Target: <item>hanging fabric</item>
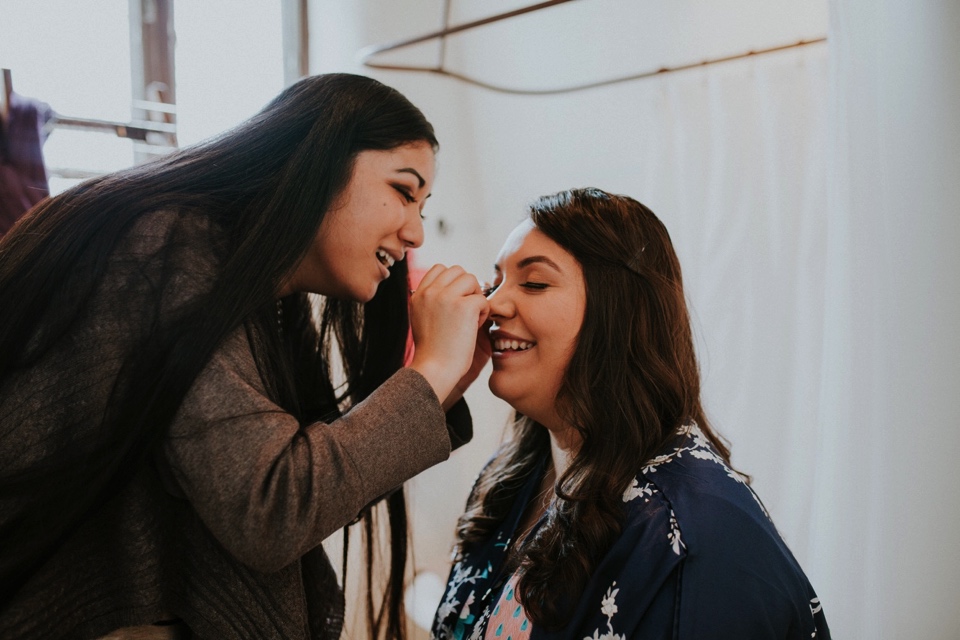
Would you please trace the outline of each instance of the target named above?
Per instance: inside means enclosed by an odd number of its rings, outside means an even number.
[[[47,136],[43,126],[55,115],[47,103],[14,94],[5,81],[4,95],[5,99],[3,118],[0,128],[0,236],[6,233],[23,213],[49,195],[49,190],[42,152],[42,148]]]

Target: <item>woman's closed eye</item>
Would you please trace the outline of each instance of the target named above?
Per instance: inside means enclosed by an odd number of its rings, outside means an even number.
[[[394,186],[395,190],[402,195],[408,204],[416,203],[417,201],[415,197],[410,190],[405,187],[401,186]]]
[[[527,281],[518,285],[522,288],[532,291],[542,291],[547,289],[550,285],[538,282]],[[489,296],[495,292],[499,287],[500,283],[490,285],[486,285],[482,290],[483,296]]]
[[[407,187],[403,186],[394,186],[395,190],[398,191],[408,204],[414,204],[418,203],[418,201],[411,191]],[[422,221],[427,217],[423,214],[422,205],[419,212],[419,216]]]
[[[528,281],[521,284],[520,286],[526,289],[539,291],[547,289],[550,285],[544,283]]]

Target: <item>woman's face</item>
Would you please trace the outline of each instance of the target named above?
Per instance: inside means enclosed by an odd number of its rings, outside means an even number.
[[[555,402],[560,384],[576,345],[584,316],[586,296],[582,267],[572,255],[536,228],[531,221],[524,221],[510,234],[497,258],[494,290],[489,296],[492,325],[490,330],[493,370],[489,383],[491,391],[522,413],[551,429],[561,430],[565,427],[557,416]]]
[[[325,217],[308,252],[282,290],[281,295],[302,291],[365,303],[373,298],[380,283],[390,276],[390,268],[395,262],[403,259],[407,250],[421,245],[423,241],[422,212],[426,198],[430,196],[435,172],[435,153],[427,142],[417,142],[386,151],[374,150],[363,151],[357,155],[350,181]]]

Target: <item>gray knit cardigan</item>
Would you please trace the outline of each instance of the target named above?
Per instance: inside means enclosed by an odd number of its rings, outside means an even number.
[[[192,386],[155,460],[141,469],[131,483],[81,526],[0,613],[0,638],[85,639],[100,637],[117,628],[148,624],[171,616],[183,622],[194,637],[220,640],[276,638],[286,640],[339,637],[343,616],[343,594],[320,542],[355,518],[360,510],[419,472],[447,458],[454,447],[470,439],[470,415],[462,401],[446,417],[430,385],[414,370],[402,369],[365,400],[336,421],[303,426],[269,399],[244,330],[238,330],[225,341]],[[94,426],[102,414],[136,323],[140,322],[158,276],[155,256],[172,242],[210,231],[205,222],[164,212],[143,217],[111,256],[110,267],[83,316],[38,364],[6,381],[0,390],[0,467],[15,470],[41,461],[47,435],[68,428],[80,434]],[[213,269],[210,260],[196,254],[196,242],[182,242],[167,254],[180,268],[161,304],[172,310],[211,284]],[[0,520],[13,516],[17,504],[0,503]]]

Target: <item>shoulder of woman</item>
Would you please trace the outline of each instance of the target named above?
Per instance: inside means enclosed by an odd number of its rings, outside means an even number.
[[[142,255],[154,255],[166,248],[185,248],[191,245],[198,249],[216,240],[217,233],[210,219],[200,214],[173,209],[161,209],[138,216],[130,225],[117,247],[117,252]]]
[[[660,528],[669,539],[672,551],[682,550],[686,557],[688,570],[699,568],[705,572],[749,569],[756,575],[784,575],[798,573],[799,567],[776,528],[759,497],[747,483],[746,478],[732,469],[697,431],[692,431],[684,438],[647,463],[624,495],[624,501],[637,506],[628,509],[629,518],[649,518],[656,511]]]
[[[142,215],[133,221],[112,252],[103,292],[109,299],[113,290],[122,297],[135,298],[138,291],[161,300],[166,313],[211,288],[219,267],[217,246],[222,242],[222,235],[209,219],[199,214],[169,209],[162,209]]]

